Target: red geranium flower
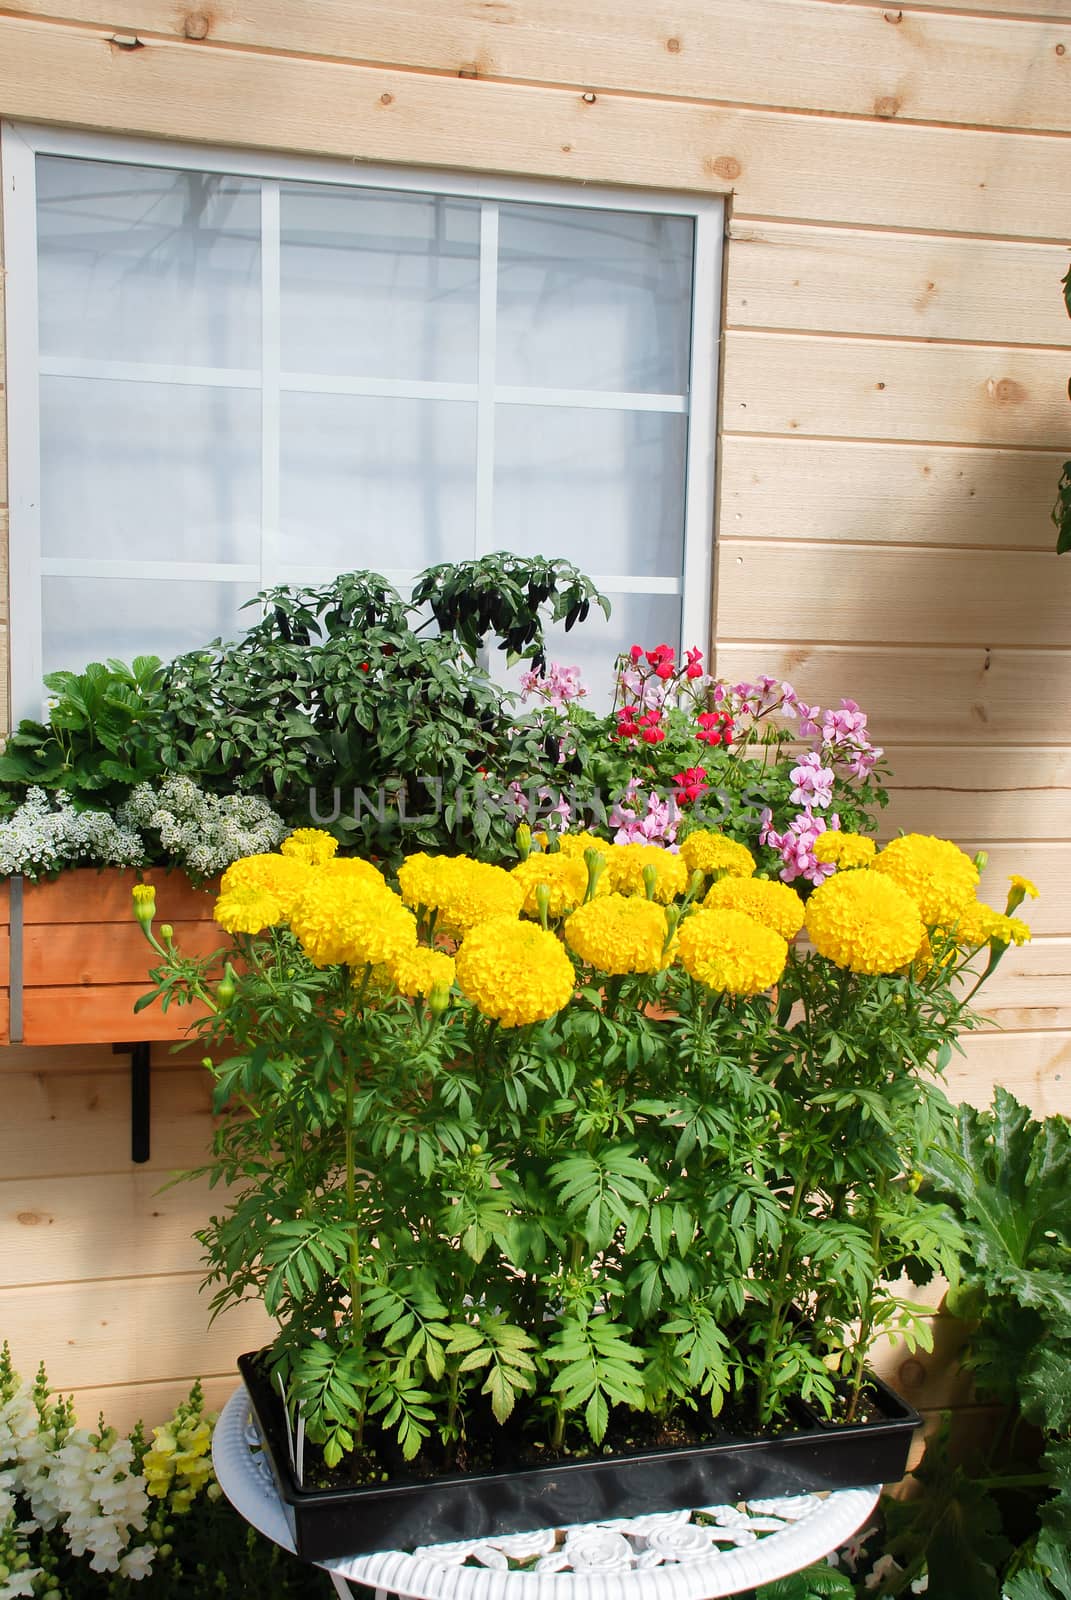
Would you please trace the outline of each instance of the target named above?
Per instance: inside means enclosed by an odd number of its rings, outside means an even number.
[[[675,786],[674,796],[678,803],[692,803],[699,799],[710,787],[706,782],[706,770],[700,767],[691,767],[673,776],[672,782]]]

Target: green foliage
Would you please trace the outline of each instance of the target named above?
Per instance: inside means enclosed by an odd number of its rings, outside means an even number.
[[[978,1600],[1069,1600],[1071,1575],[1067,1554],[1071,1532],[1071,1127],[1061,1116],[1038,1123],[1006,1090],[998,1088],[989,1111],[960,1106],[954,1126],[925,1158],[926,1197],[951,1206],[964,1233],[959,1280],[947,1298],[947,1309],[971,1325],[964,1361],[973,1374],[980,1398],[1001,1401],[1005,1420],[984,1461],[959,1462],[951,1446],[947,1421],[915,1472],[922,1493],[886,1506],[887,1553],[898,1565],[874,1590],[878,1595],[901,1595],[912,1577],[927,1571],[931,1592]]]
[[[213,1070],[220,1121],[207,1174],[230,1198],[202,1232],[214,1313],[256,1296],[281,1327],[271,1356],[327,1466],[386,1441],[405,1458],[468,1447],[470,1426],[519,1418],[545,1450],[591,1453],[688,1411],[708,1433],[728,1400],[755,1425],[792,1419],[801,1400],[821,1415],[857,1413],[871,1344],[890,1332],[914,1345],[926,1337],[924,1314],[890,1285],[906,1262],[917,1276],[954,1269],[964,1242],[960,1226],[941,1200],[918,1193],[920,1163],[952,1113],[930,1076],[970,1018],[955,988],[963,954],[887,977],[852,973],[801,947],[791,950],[776,998],[713,993],[675,963],[655,974],[611,978],[578,962],[576,997],[543,1023],[501,1027],[456,993],[444,1009],[398,994],[386,971],[314,966],[285,926],[237,937],[227,978],[161,944],[153,994],[226,1004],[201,1030],[226,1056]]]
[[[469,562],[436,566],[421,574],[413,590],[413,607],[428,605],[441,632],[455,637],[474,661],[489,634],[496,636],[508,659],[532,658],[540,669],[545,664],[546,654],[540,611],[547,607],[552,621],[564,621],[565,632],[587,619],[592,605],[597,604],[609,619],[610,605],[589,580],[567,561],[518,556],[502,550]]]
[[[516,722],[513,699],[496,686],[475,658],[488,628],[527,652],[543,646],[539,606],[588,605],[588,596],[607,604],[569,563],[497,555],[432,570],[418,578],[411,606],[375,573],[348,573],[323,588],[278,588],[258,598],[266,613],[237,643],[216,642],[171,662],[163,678],[160,750],[167,767],[197,775],[204,784],[262,793],[291,823],[327,825],[348,847],[378,857],[398,855],[403,838],[407,850],[433,846],[502,853],[509,848],[514,820],[500,807],[484,803],[473,779],[481,774],[501,792],[544,759],[544,729]],[[411,625],[425,599],[433,606],[441,630],[436,636]]]
[[[48,725],[24,719],[7,739],[0,761],[0,808],[11,813],[31,786],[65,794],[80,804],[104,809],[118,807],[134,784],[157,777],[161,769],[154,745],[160,707],[161,662],[155,656],[142,656],[129,667],[117,660],[90,664],[80,673],[62,671],[49,674],[44,681],[51,697]]]
[[[1071,1555],[1065,1542],[1057,1543],[1053,1537],[1045,1534],[1039,1541],[1031,1556],[1029,1565],[1020,1568],[1010,1579],[1004,1589],[1005,1600],[1071,1600]]]
[[[755,1593],[754,1600],[833,1600],[833,1597],[844,1595],[851,1596],[855,1591],[851,1578],[841,1570],[821,1564],[760,1587]]]

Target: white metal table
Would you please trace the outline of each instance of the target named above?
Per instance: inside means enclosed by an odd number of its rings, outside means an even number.
[[[724,1506],[712,1506],[497,1537],[489,1540],[421,1547],[409,1554],[394,1550],[322,1563],[339,1596],[352,1597],[348,1581],[374,1588],[378,1600],[389,1594],[420,1600],[718,1600],[801,1570],[841,1546],[864,1523],[878,1502],[878,1486]],[[236,1510],[262,1534],[293,1552],[294,1542],[252,1419],[244,1386],[240,1386],[225,1404],[213,1437],[213,1460],[219,1484]],[[532,1563],[523,1570],[510,1569],[517,1560]]]

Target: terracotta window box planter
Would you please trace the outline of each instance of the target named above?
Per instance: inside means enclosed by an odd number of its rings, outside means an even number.
[[[140,881],[157,887],[160,920],[171,924],[182,950],[191,955],[207,955],[226,942],[226,936],[211,919],[216,885],[197,888],[179,871],[80,868],[67,870],[54,880],[34,884],[17,877],[0,884],[0,1042],[26,1045],[127,1044],[184,1038],[197,1013],[193,1007],[172,1007],[165,1013],[158,1004],[134,1014],[134,1003],[146,990],[154,956],[131,912],[131,889]]]

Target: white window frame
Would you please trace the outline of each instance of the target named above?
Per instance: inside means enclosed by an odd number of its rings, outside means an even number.
[[[0,126],[6,292],[10,534],[10,690],[13,717],[40,715],[42,664],[41,578],[51,575],[128,578],[218,579],[251,582],[259,589],[283,582],[322,584],[336,575],[333,566],[284,564],[278,559],[278,482],[279,397],[283,389],[345,394],[462,399],[477,403],[475,548],[478,555],[499,547],[493,536],[492,497],[495,404],[543,404],[688,413],[682,570],[677,577],[645,577],[627,573],[590,574],[607,592],[681,595],[683,643],[708,639],[711,616],[716,422],[724,201],[719,198],[378,166],[82,132],[22,123]],[[262,182],[262,371],[41,358],[38,351],[36,155],[92,159],[252,178]],[[176,563],[41,557],[39,373],[262,389],[262,535],[260,563]],[[291,181],[470,198],[481,201],[478,365],[475,383],[437,383],[403,380],[353,380],[279,372],[279,184]],[[689,391],[683,395],[534,389],[494,384],[496,300],[498,201],[683,216],[695,222]],[[385,567],[382,575],[402,590],[413,582],[413,570]]]

